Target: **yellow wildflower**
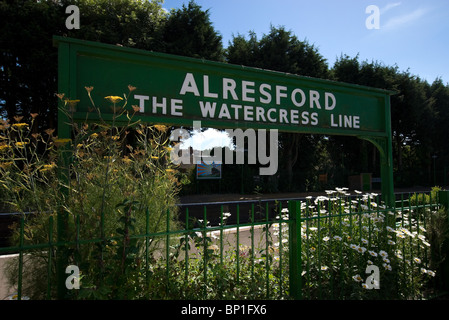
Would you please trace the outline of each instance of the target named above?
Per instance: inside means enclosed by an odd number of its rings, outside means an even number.
[[[121,160],[125,163],[128,164],[132,163],[132,160],[128,158],[130,157],[126,156]]]
[[[9,119],[7,121],[2,119],[0,119],[0,130],[2,130],[2,131],[7,129],[10,128]]]
[[[71,142],[71,139],[65,138],[67,139],[55,139],[54,142],[56,146],[61,146],[67,144],[69,142]]]
[[[44,165],[42,169],[40,169],[41,172],[45,172],[51,170],[56,167],[56,164],[55,163],[51,163],[51,164]]]
[[[124,99],[119,96],[106,96],[105,99],[107,99],[113,103],[116,103]]]
[[[44,165],[44,168],[48,169],[52,169],[56,167],[56,165],[53,161],[51,164]]]
[[[93,133],[92,135],[91,133],[91,137],[95,139],[97,136],[98,138],[98,134],[97,133]]]
[[[12,125],[12,126],[16,128],[21,129],[28,126],[28,124],[26,123],[16,123]]]
[[[27,142],[16,142],[15,144],[18,148],[22,148],[27,144],[29,143]]]
[[[0,152],[5,151],[11,147],[12,146],[8,145],[4,144],[6,145],[0,145]]]
[[[112,136],[112,140],[119,140],[120,138],[120,136]]]
[[[158,131],[165,132],[168,128],[167,126],[163,125],[154,125],[154,128],[158,130]]]
[[[67,105],[68,103],[69,109],[71,112],[75,112],[76,110],[76,106],[78,102],[79,104],[80,100],[66,100]]]
[[[5,163],[0,163],[0,167],[4,169],[5,169],[12,165],[14,163],[12,162],[3,162]]]

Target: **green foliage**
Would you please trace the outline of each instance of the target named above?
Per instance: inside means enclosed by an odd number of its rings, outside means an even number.
[[[409,211],[407,207],[392,212],[376,201],[377,195],[370,194],[360,195],[355,199],[348,198],[345,189],[328,190],[328,197],[317,197],[314,201],[302,205],[302,253],[303,297],[311,299],[416,299],[427,293],[435,279],[435,266],[430,258],[431,248],[430,240],[431,234],[423,219],[416,215],[420,207],[414,207]],[[379,289],[366,289],[366,280],[369,275],[364,272],[370,264],[379,268]],[[435,207],[429,207],[429,212],[436,212]]]
[[[306,76],[321,78],[329,78],[328,64],[319,52],[317,48],[306,41],[300,41],[291,31],[287,31],[284,27],[277,27],[271,26],[270,32],[258,40],[254,32],[249,32],[249,40],[242,35],[235,36],[226,51],[226,56],[229,63],[248,66]],[[297,172],[314,172],[310,175],[317,175],[312,165],[304,168],[298,166],[313,162],[304,160],[312,153],[300,152],[322,137],[312,137],[304,134],[286,133],[280,132],[279,139],[280,176],[271,178],[277,182],[270,181],[266,189],[278,184],[280,190],[291,191],[301,189],[309,177],[302,177],[298,183],[293,171],[295,167]],[[280,191],[276,188],[270,192]]]
[[[310,44],[306,41],[300,41],[291,31],[287,31],[284,27],[277,27],[271,26],[270,33],[266,34],[259,40],[253,32],[250,32],[248,41],[243,35],[234,36],[232,43],[229,44],[226,54],[228,63],[238,64],[300,75],[322,78],[328,77],[328,67],[326,61],[321,55],[316,47]]]
[[[273,70],[393,90],[398,93],[391,96],[391,105],[395,179],[395,186],[432,185],[447,183],[446,163],[449,159],[449,151],[444,139],[448,135],[449,85],[439,78],[431,84],[407,71],[400,71],[397,65],[387,66],[375,61],[360,61],[358,56],[352,57],[343,54],[330,69],[316,46],[304,41],[299,41],[296,35],[282,27],[271,27],[270,32],[258,40],[254,31],[249,33],[249,38],[237,34],[224,51],[220,33],[214,29],[209,12],[192,1],[180,8],[169,13],[162,9],[161,1],[112,0],[44,1],[16,1],[0,2],[0,19],[3,23],[0,27],[0,115],[12,121],[16,114],[22,115],[27,122],[31,122],[30,113],[38,113],[42,116],[34,120],[34,133],[50,128],[56,128],[57,112],[55,101],[57,65],[57,51],[52,42],[52,35],[60,35],[132,47]],[[353,173],[370,172],[379,177],[379,151],[363,142],[345,137],[329,137],[328,150],[332,162],[328,176],[333,185],[346,185],[346,176]],[[281,176],[270,182],[268,186],[279,185],[279,190],[304,190],[306,181],[314,181],[317,174],[312,167],[304,167],[305,161],[298,161],[299,157],[309,157],[304,153],[298,154],[297,150],[304,149],[317,138],[295,137],[291,134],[280,134],[282,169]],[[78,31],[65,29],[66,7],[70,4],[77,4],[81,13],[81,27]],[[310,172],[310,176],[303,176],[304,171]]]
[[[208,10],[203,11],[194,1],[190,1],[187,6],[183,5],[181,9],[173,9],[168,18],[161,31],[161,45],[157,51],[197,58],[218,61],[224,61],[221,35],[215,30],[210,20],[210,15]]]
[[[20,122],[22,117],[16,117],[16,123],[11,124],[3,120],[0,135],[0,190],[1,200],[7,202],[17,212],[30,211],[34,214],[25,217],[24,245],[49,243],[49,231],[53,232],[53,241],[59,240],[67,242],[68,262],[77,265],[83,273],[83,280],[90,289],[88,297],[119,298],[132,298],[132,293],[128,292],[139,271],[135,266],[142,257],[142,243],[130,238],[132,234],[157,233],[172,228],[176,228],[178,183],[177,172],[169,160],[170,148],[167,144],[168,128],[162,125],[148,125],[133,123],[132,118],[135,111],[127,107],[127,98],[133,87],[129,85],[129,92],[125,99],[118,96],[105,97],[115,110],[113,124],[97,123],[72,124],[72,139],[57,139],[51,129],[42,134],[32,133],[33,121],[30,125]],[[32,250],[27,258],[27,266],[24,277],[27,281],[23,291],[33,298],[42,298],[47,290],[42,290],[46,282],[55,283],[56,260],[54,256],[49,268],[48,253],[41,250]],[[48,218],[65,216],[64,233],[58,234],[61,230],[56,223],[50,226]],[[114,119],[120,115],[127,116],[129,123],[120,128],[114,125]],[[144,249],[149,253],[154,251],[160,239],[154,238]],[[77,101],[64,100],[64,110],[74,107]],[[18,227],[12,240],[15,245],[20,241],[20,231]],[[12,265],[12,282],[17,280],[17,265]],[[72,159],[66,167],[63,160]],[[94,88],[86,88],[89,96]],[[94,105],[92,112],[100,112]],[[50,279],[42,276],[48,274]]]
[[[54,95],[57,90],[57,48],[53,46],[53,35],[66,36],[87,40],[148,50],[159,51],[223,61],[221,38],[211,24],[208,13],[192,2],[188,7],[168,14],[162,7],[162,0],[141,1],[137,0],[101,0],[53,1],[49,0],[37,1],[30,0],[22,1],[15,0],[0,2],[0,18],[2,22],[0,29],[0,115],[11,120],[17,114],[22,115],[30,122],[29,113],[38,113],[42,116],[36,120],[35,132],[48,128],[56,128],[57,116],[56,99]],[[80,12],[80,29],[69,30],[64,26],[68,15],[64,12],[68,5],[78,5]]]
[[[443,141],[447,133],[447,126],[442,124],[448,117],[447,98],[449,94],[449,86],[444,84],[441,79],[437,79],[431,84],[417,76],[413,75],[408,71],[400,71],[397,66],[387,66],[377,62],[359,61],[358,55],[352,58],[343,54],[335,63],[331,71],[331,76],[333,80],[392,90],[397,93],[391,96],[391,117],[393,140],[393,156],[395,172],[395,185],[399,187],[419,185],[433,185],[447,183],[443,170],[449,156],[449,151]],[[369,150],[360,142],[341,137],[329,137],[332,142],[340,146],[335,152],[335,159],[343,152],[346,157],[345,167],[361,172],[376,172],[379,167],[379,158],[375,149]],[[434,178],[433,170],[437,171]],[[434,163],[433,156],[437,157]]]
[[[155,48],[156,32],[165,19],[166,15],[162,8],[159,0],[146,1],[126,0],[108,0],[94,1],[90,0],[68,1],[34,1],[30,0],[22,1],[1,1],[0,6],[0,18],[3,23],[0,27],[0,94],[0,116],[12,120],[15,115],[23,115],[26,121],[30,121],[29,113],[38,113],[42,116],[35,120],[35,132],[42,131],[47,128],[56,128],[57,113],[55,93],[57,89],[57,49],[53,45],[52,37],[56,35],[73,37],[88,40],[134,47],[149,50]],[[68,30],[65,26],[65,20],[68,16],[65,12],[66,6],[75,4],[79,7],[81,14],[81,28],[77,30]]]
[[[274,244],[268,239],[268,247],[266,240],[267,228],[271,228],[271,223],[261,230],[260,238],[252,231],[250,235],[256,243],[252,246],[240,244],[237,249],[235,234],[225,235],[221,238],[207,230],[211,226],[206,222],[194,219],[190,222],[186,229],[187,233],[180,237],[178,242],[173,245],[167,262],[167,258],[154,261],[150,267],[148,285],[144,291],[147,299],[223,299],[227,300],[266,299],[288,299],[288,279],[285,275],[287,271],[288,261],[284,261],[282,268],[274,257]],[[230,213],[224,213],[222,226],[226,227],[226,220]],[[271,237],[271,229],[268,236]]]

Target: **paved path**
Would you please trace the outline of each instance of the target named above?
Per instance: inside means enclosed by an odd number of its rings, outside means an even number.
[[[4,300],[6,299],[13,294],[16,293],[14,289],[15,288],[10,289],[6,278],[4,272],[5,267],[8,260],[12,259],[19,255],[4,255],[0,256],[0,300]]]

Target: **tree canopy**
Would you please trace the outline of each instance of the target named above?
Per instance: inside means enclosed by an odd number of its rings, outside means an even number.
[[[161,31],[161,39],[158,51],[197,58],[218,61],[223,61],[223,54],[222,37],[214,28],[210,20],[210,15],[208,10],[203,11],[194,1],[190,1],[187,6],[183,5],[181,9],[173,9],[170,14]]]
[[[57,90],[57,49],[53,47],[52,37],[56,35],[150,50],[215,60],[222,60],[223,49],[221,43],[221,36],[214,30],[207,11],[202,11],[200,7],[193,2],[189,3],[188,7],[168,13],[162,8],[162,0],[105,0],[51,1],[13,0],[0,2],[0,18],[2,22],[0,30],[0,116],[11,119],[16,115],[28,117],[30,113],[37,113],[41,116],[36,119],[42,128],[55,128],[57,115],[55,94]],[[66,7],[72,4],[78,5],[80,13],[80,29],[66,29],[65,22],[68,16],[65,11]]]
[[[247,37],[238,33],[224,49],[221,36],[211,23],[209,10],[204,10],[193,1],[169,12],[162,8],[162,0],[59,0],[11,0],[0,2],[0,109],[0,117],[12,120],[15,115],[23,115],[26,121],[31,113],[38,113],[38,129],[56,128],[57,104],[55,94],[57,90],[57,51],[52,42],[53,35],[65,36],[94,41],[260,68],[393,90],[398,93],[391,97],[391,108],[395,180],[395,186],[447,184],[448,177],[449,149],[445,140],[449,133],[449,85],[439,78],[430,83],[409,72],[400,70],[396,65],[388,66],[376,61],[361,61],[358,55],[353,57],[342,54],[331,67],[320,53],[317,47],[299,39],[295,34],[284,27],[271,26],[270,32],[258,39],[255,32],[249,31]],[[279,181],[279,190],[303,190],[309,186],[318,188],[317,175],[327,173],[331,179],[332,186],[345,184],[345,177],[350,173],[371,172],[378,175],[379,157],[376,149],[366,141],[345,137],[329,137],[293,134],[282,134],[280,138],[281,174],[277,181],[267,184],[272,187]],[[64,10],[73,3],[80,8],[80,29],[66,29],[65,22],[68,15]]]
[[[300,41],[292,32],[285,29],[285,27],[277,27],[271,26],[270,33],[266,34],[259,41],[253,32],[249,32],[249,40],[242,35],[238,35],[234,37],[227,50],[227,60],[229,63],[238,64],[283,72],[320,78],[329,78],[329,69],[326,61],[314,46],[305,41]],[[310,153],[299,152],[302,150],[307,149],[310,144],[315,144],[317,138],[315,137],[294,133],[280,133],[279,140],[279,151],[281,154],[280,158],[282,162],[280,175],[268,184],[272,186],[272,191],[278,191],[277,185],[278,180],[284,180],[288,182],[282,187],[289,189],[294,188],[293,184],[294,174],[293,169],[299,158],[303,159],[302,164],[315,162]],[[311,172],[311,166],[301,167],[301,170]]]

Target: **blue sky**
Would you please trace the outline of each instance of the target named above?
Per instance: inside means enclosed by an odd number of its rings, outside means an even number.
[[[397,65],[402,72],[408,70],[411,74],[416,75],[431,83],[438,77],[442,78],[445,84],[449,82],[449,0],[430,0],[426,1],[408,0],[316,0],[310,1],[290,0],[195,0],[204,10],[209,9],[211,20],[215,28],[223,36],[223,44],[226,48],[233,35],[248,35],[248,31],[254,31],[259,37],[270,32],[270,25],[282,26],[291,31],[301,40],[306,40],[317,47],[331,68],[338,57],[343,53],[353,57],[359,54],[360,60],[377,61],[389,66]],[[380,11],[380,29],[368,29],[365,23],[371,14],[365,11],[369,5],[376,5]],[[189,0],[165,0],[163,7],[167,9],[182,7],[182,4],[188,4]]]

